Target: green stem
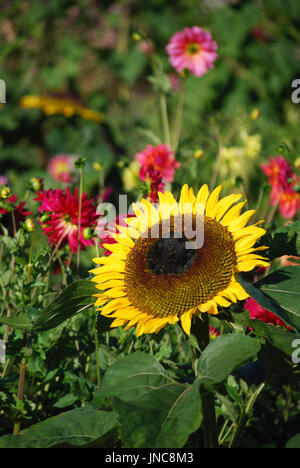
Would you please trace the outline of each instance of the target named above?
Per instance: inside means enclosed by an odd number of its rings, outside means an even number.
[[[29,284],[31,281],[32,262],[33,247],[34,243],[35,233],[36,229],[35,228],[35,224],[34,227],[32,234],[30,248],[29,253],[29,257],[27,267],[27,283]]]
[[[214,167],[212,176],[211,181],[210,188],[212,191],[215,186],[218,177],[222,159],[222,151],[223,147],[220,143],[219,148],[219,150],[216,161]]]
[[[96,368],[97,382],[97,386],[99,389],[101,382],[100,370],[99,353],[99,345],[97,328],[96,323],[97,325],[97,321],[96,320],[95,327],[94,335],[95,337],[95,346],[96,364]]]
[[[26,368],[26,359],[27,358],[23,357],[20,364],[19,376],[18,391],[17,396],[18,400],[23,401],[24,389],[25,380]],[[13,434],[16,435],[20,432],[21,424],[21,419],[18,419],[14,424],[13,430]]]
[[[183,81],[181,82],[181,86],[179,94],[179,98],[178,103],[177,110],[175,118],[173,136],[173,142],[172,149],[175,153],[176,151],[179,143],[182,124],[182,120],[184,104],[185,91],[186,87],[186,78],[183,78]]]
[[[82,202],[83,182],[83,169],[81,166],[79,170],[80,172],[79,192],[79,205],[78,224],[78,237],[77,256],[77,277],[79,277],[80,257],[80,247],[81,227],[81,222]]]
[[[218,438],[216,420],[215,405],[214,398],[214,394],[208,391],[206,391],[201,394],[202,407],[204,444],[204,448],[218,448]],[[201,319],[196,317],[192,325],[191,333],[196,337],[200,351],[199,354],[205,349],[209,342],[209,319],[208,314],[202,314]]]
[[[160,95],[160,104],[162,121],[163,133],[164,142],[169,146],[171,146],[171,141],[169,123],[167,106],[166,95],[162,93]]]
[[[233,432],[231,440],[228,446],[228,448],[236,448],[237,446],[242,433],[249,419],[250,413],[257,398],[266,385],[263,381],[251,396],[247,404],[242,417],[239,423],[235,428]]]

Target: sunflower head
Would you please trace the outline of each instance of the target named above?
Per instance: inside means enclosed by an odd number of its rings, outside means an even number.
[[[112,253],[108,256],[93,259],[100,266],[90,271],[96,276],[92,279],[100,291],[94,304],[100,308],[102,315],[113,318],[112,327],[125,326],[126,329],[136,325],[137,335],[145,333],[156,333],[165,326],[180,321],[185,332],[189,335],[193,316],[203,313],[218,314],[218,306],[227,307],[239,300],[247,299],[248,295],[235,278],[237,273],[268,265],[268,260],[257,253],[267,247],[254,248],[256,242],[266,231],[256,225],[246,226],[255,210],[251,210],[241,213],[246,202],[235,203],[241,198],[241,194],[232,194],[220,199],[221,185],[209,193],[207,185],[203,185],[195,196],[193,190],[184,184],[178,203],[170,192],[159,193],[159,203],[155,206],[146,200],[142,200],[139,206],[134,205],[135,217],[127,218],[127,227],[118,226],[118,233],[113,235],[115,243],[103,245]]]

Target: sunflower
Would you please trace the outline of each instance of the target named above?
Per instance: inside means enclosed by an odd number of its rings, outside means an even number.
[[[159,193],[159,203],[155,206],[145,199],[138,206],[134,204],[135,216],[127,219],[127,227],[118,226],[118,233],[113,234],[116,243],[104,245],[112,254],[92,260],[99,266],[90,272],[95,275],[92,280],[101,292],[95,295],[96,299],[95,306],[100,309],[102,315],[113,319],[111,327],[126,326],[125,330],[135,325],[137,336],[148,333],[156,333],[168,324],[174,324],[179,321],[184,331],[189,335],[193,316],[203,313],[218,314],[218,306],[228,307],[232,304],[250,297],[235,278],[237,273],[251,270],[256,267],[265,267],[269,265],[267,259],[256,253],[268,247],[254,248],[256,241],[266,232],[258,224],[245,227],[256,210],[249,210],[241,214],[246,201],[236,203],[242,195],[234,194],[218,199],[223,186],[219,186],[210,193],[207,185],[203,185],[196,196],[191,188],[184,184],[178,203],[170,191]],[[203,230],[203,242],[198,242],[196,234]],[[164,226],[169,226],[168,236]],[[194,228],[188,230],[188,224]]]

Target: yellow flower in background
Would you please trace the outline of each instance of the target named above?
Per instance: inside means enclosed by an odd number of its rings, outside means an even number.
[[[220,159],[221,157],[220,168],[220,176],[226,180],[229,176],[237,176],[245,173],[245,158],[244,149],[240,147],[225,147],[221,149]]]
[[[149,333],[156,333],[168,324],[174,324],[180,321],[183,330],[189,335],[193,317],[202,313],[218,314],[218,306],[227,307],[239,300],[245,299],[249,296],[234,276],[238,273],[269,265],[268,260],[257,253],[267,247],[254,248],[256,242],[266,231],[254,225],[245,227],[256,210],[250,210],[241,214],[246,201],[235,204],[243,195],[234,194],[218,199],[222,188],[218,186],[210,194],[207,185],[203,185],[195,196],[193,190],[184,184],[178,203],[170,191],[159,192],[159,203],[156,207],[147,200],[142,200],[140,207],[134,204],[135,216],[127,218],[128,227],[118,226],[118,233],[113,235],[116,243],[103,245],[112,254],[94,260],[98,267],[90,271],[96,276],[92,279],[101,292],[95,294],[96,300],[95,305],[104,317],[114,318],[111,327],[126,326],[126,330],[134,325],[138,336]],[[187,233],[186,227],[189,223],[195,230],[193,235]],[[197,235],[204,231],[204,240],[198,244]],[[169,226],[169,236],[164,235],[166,226]]]
[[[251,159],[255,159],[259,154],[261,150],[261,136],[257,134],[247,136],[244,141],[245,155]]]
[[[87,120],[91,120],[101,123],[103,120],[103,115],[99,112],[87,109],[83,106],[75,101],[69,98],[46,96],[42,96],[38,95],[34,96],[27,95],[23,96],[20,102],[20,106],[27,109],[36,108],[41,110],[47,115],[52,115],[59,114],[63,115],[68,118],[76,114]]]
[[[243,145],[241,146],[225,147],[221,149],[220,175],[223,179],[234,176],[242,176],[246,180],[250,177],[254,169],[254,163],[261,150],[261,136],[257,134],[249,135],[245,132],[241,133],[241,138]]]
[[[140,164],[136,161],[133,161],[123,170],[122,175],[122,179],[123,185],[125,192],[129,192],[136,188],[137,186],[141,181],[139,175],[140,168]]]

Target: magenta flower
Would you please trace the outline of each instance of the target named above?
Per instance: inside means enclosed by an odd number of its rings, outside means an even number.
[[[190,28],[186,27],[183,31],[177,32],[172,36],[166,48],[167,53],[169,54],[169,61],[173,68],[179,73],[187,70],[194,75],[199,77],[205,74],[208,70],[214,66],[214,62],[217,57],[217,43],[212,38],[211,34],[205,31],[198,26],[194,26]]]
[[[289,162],[280,155],[277,155],[276,159],[270,156],[269,160],[269,164],[262,164],[261,167],[264,173],[268,176],[269,182],[271,186],[270,205],[273,206],[277,204],[281,215],[285,218],[288,219],[292,218],[300,208],[300,197],[298,193],[292,189],[296,185],[298,178],[293,172]]]
[[[47,169],[52,178],[57,181],[67,183],[71,182],[73,172],[76,170],[74,164],[76,160],[76,156],[69,155],[65,154],[60,154],[55,156],[51,159]]]
[[[141,180],[145,181],[150,177],[154,170],[158,171],[159,175],[164,181],[172,183],[174,179],[175,169],[179,168],[180,164],[174,157],[174,152],[170,149],[168,145],[164,144],[160,144],[156,146],[149,145],[143,150],[135,155],[136,160],[141,164],[140,175]]]
[[[286,325],[280,318],[270,311],[269,311],[263,307],[256,301],[251,297],[250,297],[245,301],[244,308],[245,310],[249,311],[251,320],[252,319],[257,319],[269,324],[278,325],[282,327],[286,327]]]
[[[76,188],[72,196],[68,187],[64,190],[58,189],[39,192],[35,201],[41,202],[39,209],[40,213],[47,215],[48,219],[41,223],[43,232],[46,236],[51,246],[56,246],[59,242],[61,246],[68,243],[70,248],[73,253],[77,252],[78,242],[79,216],[79,201],[78,190]],[[87,195],[83,192],[82,197],[80,232],[80,249],[84,250],[86,246],[94,245],[93,239],[84,239],[83,232],[86,228],[93,227],[96,223],[98,215],[96,213],[96,205],[93,199],[88,200]]]

